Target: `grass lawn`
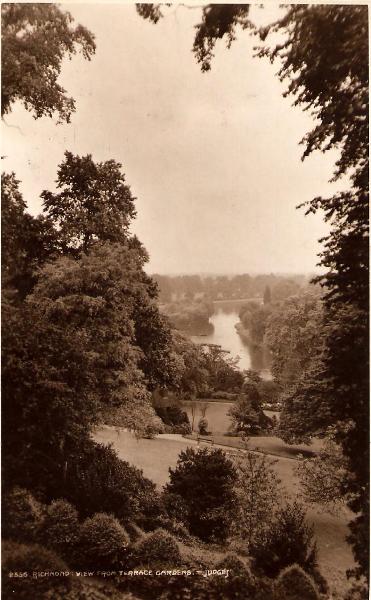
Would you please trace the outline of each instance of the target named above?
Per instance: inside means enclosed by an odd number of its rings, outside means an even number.
[[[218,401],[205,399],[205,400],[196,400],[196,411],[194,421],[194,429],[197,429],[198,422],[202,418],[201,409],[203,407],[207,407],[205,417],[207,420],[209,429],[215,434],[219,433],[221,434],[227,432],[229,427],[231,424],[231,419],[227,414],[234,402],[222,401]],[[186,411],[191,424],[192,424],[191,402],[187,401],[183,401],[184,410]]]
[[[105,427],[95,432],[94,439],[98,442],[113,445],[119,456],[130,463],[143,470],[143,474],[161,487],[168,481],[168,469],[176,465],[180,451],[189,446],[196,446],[196,441],[188,439],[182,439],[179,435],[172,438],[159,436],[152,440],[142,439],[138,440],[130,433],[123,431],[118,432],[113,428]],[[354,566],[351,550],[345,539],[348,532],[347,523],[350,517],[350,513],[344,509],[339,515],[334,516],[327,513],[320,513],[316,510],[308,509],[308,521],[313,524],[318,545],[318,552],[320,569],[334,592],[342,592],[346,587],[346,570]],[[273,458],[275,462],[274,467],[289,495],[294,498],[299,492],[299,484],[294,471],[297,460],[282,456]],[[274,447],[277,443],[278,438],[262,438],[256,438],[261,446],[266,439],[266,449]],[[280,441],[282,450],[283,442]]]
[[[279,457],[296,459],[301,456],[310,457],[320,449],[323,441],[315,439],[311,446],[303,445],[298,445],[290,446],[277,437],[269,436],[251,436],[247,444],[249,449],[258,451]],[[236,448],[243,448],[241,437],[218,434],[212,434],[206,437],[214,440],[214,444]],[[194,433],[185,437],[196,440],[198,434]]]
[[[222,434],[227,433],[232,422],[230,418],[227,414],[234,402],[233,401],[210,399],[196,400],[196,410],[194,420],[194,429],[197,429],[198,422],[202,417],[201,408],[207,406],[205,418],[207,418],[209,430],[213,432],[213,434]],[[193,418],[191,408],[191,402],[184,400],[182,403],[191,423]],[[274,415],[278,418],[279,412],[266,410],[265,412],[270,418]]]

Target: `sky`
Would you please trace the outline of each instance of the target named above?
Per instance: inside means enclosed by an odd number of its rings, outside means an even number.
[[[268,60],[253,57],[256,40],[242,30],[229,50],[223,41],[218,44],[210,73],[202,73],[191,51],[196,23],[200,21],[201,9],[174,5],[164,10],[165,18],[155,25],[140,18],[132,4],[60,4],[96,35],[97,50],[90,63],[78,55],[63,63],[60,82],[77,102],[70,124],[57,125],[56,121],[46,117],[36,120],[20,105],[16,104],[2,126],[3,171],[15,171],[30,212],[36,216],[42,209],[40,194],[44,189],[54,190],[58,165],[62,162],[65,149],[79,155],[91,154],[96,161],[114,159],[122,164],[127,181],[136,199],[137,217],[132,227],[149,252],[150,260],[146,270],[152,273],[307,273],[315,271],[320,247],[318,240],[329,231],[320,214],[306,217],[296,206],[318,195],[329,196],[341,186],[329,183],[336,155],[318,153],[302,162],[300,140],[313,125],[312,116],[292,106],[292,99],[281,97],[285,88],[276,75],[278,64],[272,66]],[[262,25],[277,17],[278,6],[271,4],[261,9],[254,7],[251,17]]]

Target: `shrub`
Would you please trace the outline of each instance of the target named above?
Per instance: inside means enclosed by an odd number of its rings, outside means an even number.
[[[300,505],[295,502],[291,505],[288,505],[277,512],[275,520],[266,528],[261,533],[252,543],[249,550],[253,560],[254,568],[268,577],[275,578],[281,570],[293,564],[297,564],[313,576],[325,592],[326,585],[317,568],[317,552],[316,545],[313,539],[313,530],[305,523],[305,513]]]
[[[191,434],[192,431],[191,426],[189,423],[182,423],[184,424],[176,425],[172,426],[170,434],[171,433],[183,435],[187,435]]]
[[[213,600],[223,600],[227,598],[231,600],[247,598],[251,599],[255,598],[260,586],[260,582],[251,574],[250,570],[242,560],[234,554],[230,554],[225,557],[212,568],[216,570],[225,569],[229,569],[229,576],[226,578],[222,576],[214,576],[210,581],[210,587],[209,598]],[[266,596],[267,600],[270,596]]]
[[[258,387],[261,398],[263,404],[268,404],[268,403],[272,406],[277,406],[281,392],[281,386],[276,382],[272,380],[260,380],[258,383]]]
[[[92,517],[85,520],[80,529],[79,546],[79,555],[81,562],[81,567],[93,569],[102,568],[112,569],[122,567],[126,562],[127,548],[130,540],[126,532],[115,517],[102,513],[97,513]]]
[[[24,489],[15,486],[9,493],[4,495],[2,503],[2,511],[3,515],[2,524],[2,534],[4,538],[10,538],[19,542],[36,542],[38,530],[43,516],[43,511],[44,507],[33,497],[31,493]]]
[[[208,422],[205,418],[201,418],[198,424],[198,427],[200,435],[208,435]]]
[[[169,533],[161,529],[145,535],[134,544],[130,558],[130,569],[134,568],[138,570],[154,570],[173,569],[181,566],[181,554],[176,539]],[[139,595],[141,598],[150,600],[161,598],[163,593],[173,578],[178,578],[166,575],[157,576],[153,575],[143,575],[137,577],[127,578],[118,584],[121,589],[128,589]]]
[[[232,524],[232,532],[237,538],[243,540],[248,547],[260,533],[266,529],[273,517],[275,512],[281,505],[283,491],[280,485],[280,481],[274,468],[274,462],[265,455],[260,455],[253,452],[247,451],[235,457],[238,479],[235,488],[236,495],[235,512]]]
[[[185,526],[181,523],[176,520],[166,517],[160,517],[158,521],[159,523],[159,527],[174,535],[177,539],[188,542],[191,538],[189,532]]]
[[[196,450],[192,448],[188,448],[180,453],[176,469],[170,469],[170,483],[165,487],[166,492],[179,495],[183,500],[186,510],[186,523],[191,534],[197,536],[206,541],[213,539],[222,541],[226,538],[231,520],[235,496],[233,488],[237,477],[236,470],[233,464],[221,449],[211,449],[205,448]]]
[[[55,500],[46,508],[44,518],[40,528],[40,538],[47,547],[53,550],[60,556],[69,562],[73,558],[79,534],[79,527],[78,514],[75,508],[69,502],[62,500]]]
[[[169,582],[162,598],[168,600],[272,600],[271,584],[264,580],[253,577],[249,569],[242,560],[233,555],[229,555],[212,567],[206,567],[213,570],[228,569],[230,570],[228,578],[221,574],[217,574],[206,577],[196,575],[189,577],[174,577]]]
[[[139,600],[137,596],[135,596],[128,592],[124,593],[119,591],[112,585],[105,581],[103,582],[96,579],[85,578],[79,580],[78,585],[66,596],[57,598],[53,597],[48,600]]]
[[[131,542],[135,542],[139,539],[144,535],[144,531],[135,523],[133,522],[130,522],[126,523],[125,528],[129,536]]]
[[[55,598],[66,598],[72,587],[72,578],[69,576],[57,576],[33,578],[31,573],[50,571],[54,573],[68,573],[68,566],[54,553],[38,545],[25,545],[12,542],[5,542],[3,545],[2,558],[2,596],[3,600],[17,599],[18,600],[27,600],[34,599],[41,600]],[[28,577],[10,577],[10,574],[15,572],[22,573],[27,573]]]
[[[186,412],[181,410],[182,409],[178,406],[174,404],[169,406],[156,406],[155,409],[157,415],[161,418],[165,425],[176,426],[185,424],[189,424],[189,420],[188,416]]]
[[[237,396],[237,394],[232,392],[220,391],[216,391],[211,394],[212,398],[217,399],[236,400]]]
[[[158,529],[151,533],[147,534],[136,543],[133,554],[135,562],[148,568],[153,569],[157,564],[160,568],[168,566],[172,568],[181,564],[181,556],[178,544],[174,536],[162,529]]]
[[[315,584],[313,580],[300,566],[295,564],[288,567],[281,572],[274,584],[274,596],[275,600],[319,600],[320,597]]]
[[[194,576],[179,576],[170,578],[161,596],[161,600],[211,600],[210,591],[210,580],[200,575]]]
[[[166,513],[168,517],[179,522],[183,523],[187,523],[187,517],[188,513],[187,509],[187,505],[182,496],[178,494],[173,493],[165,489],[165,490],[162,494],[161,499]]]
[[[366,581],[362,582],[356,582],[354,580],[351,586],[344,597],[344,600],[369,600],[369,589]]]
[[[247,434],[255,435],[263,433],[271,427],[271,419],[263,412],[260,395],[256,384],[250,383],[245,383],[243,389],[243,394],[238,397],[236,401],[229,410],[227,414],[231,417],[232,423],[232,430],[237,433],[241,432]]]
[[[128,463],[119,459],[115,451],[110,447],[90,442],[85,446],[80,455],[76,456],[70,464],[66,484],[66,499],[74,504],[82,517],[87,517],[99,512],[112,514],[125,524],[127,521],[140,519],[145,523],[146,519],[153,520],[160,511],[159,495],[156,491],[155,485],[148,479],[143,476],[142,472]]]

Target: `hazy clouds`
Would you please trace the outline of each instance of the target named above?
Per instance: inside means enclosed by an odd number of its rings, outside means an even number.
[[[295,210],[296,205],[317,195],[329,195],[334,187],[327,183],[331,175],[333,156],[319,154],[301,163],[299,140],[312,124],[309,116],[291,106],[292,100],[281,98],[283,88],[275,75],[278,66],[252,56],[255,42],[246,32],[241,32],[230,50],[219,44],[210,74],[202,74],[191,52],[195,23],[200,19],[200,11],[171,6],[168,16],[155,26],[141,19],[132,5],[91,4],[69,5],[65,7],[96,35],[97,52],[90,63],[77,56],[64,64],[61,82],[76,100],[77,110],[70,125],[58,125],[46,117],[36,121],[18,105],[6,119],[8,126],[3,126],[3,170],[15,171],[22,184],[21,188],[30,210],[34,214],[40,211],[40,191],[54,186],[57,168],[66,149],[78,154],[92,153],[94,160],[116,159],[121,162],[137,201],[138,217],[133,228],[148,249],[151,259],[148,270],[152,272],[305,272],[314,270],[319,245],[316,240],[327,231],[319,216],[304,217],[304,212]],[[268,18],[268,10],[259,11],[259,19]]]

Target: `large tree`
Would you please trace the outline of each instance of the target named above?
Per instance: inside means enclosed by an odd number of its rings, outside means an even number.
[[[138,367],[144,372],[147,386],[152,390],[156,387],[167,387],[172,385],[176,375],[172,351],[172,336],[166,318],[160,315],[157,303],[158,288],[154,281],[146,274],[143,267],[148,259],[148,254],[138,239],[130,233],[130,224],[136,213],[133,195],[122,171],[122,165],[113,160],[96,163],[90,155],[79,157],[67,151],[64,160],[58,168],[57,186],[61,191],[55,193],[45,190],[42,194],[45,214],[58,230],[61,244],[66,255],[77,259],[81,258],[85,265],[97,251],[99,244],[105,243],[105,255],[98,258],[98,273],[100,266],[108,269],[100,284],[105,280],[109,289],[109,276],[119,277],[121,287],[131,299],[130,309],[125,316],[131,320],[133,344],[140,350],[137,361]],[[118,295],[111,306],[115,306],[113,313],[122,315],[126,305],[118,306]],[[121,251],[120,268],[116,261]]]
[[[87,252],[96,240],[115,242],[125,242],[129,236],[128,231],[130,223],[136,214],[134,203],[135,199],[132,195],[129,187],[126,183],[121,164],[113,160],[98,163],[94,162],[91,155],[80,157],[66,151],[64,161],[60,164],[56,183],[60,193],[53,193],[46,190],[42,193],[44,212],[58,227],[62,239],[67,248],[77,255],[82,251]]]
[[[347,174],[350,180],[349,189],[328,198],[317,198],[309,203],[308,212],[324,211],[326,220],[331,224],[330,234],[324,240],[324,251],[321,256],[321,264],[329,270],[319,279],[324,289],[326,343],[323,362],[323,379],[326,383],[325,396],[335,422],[339,423],[337,438],[342,444],[345,455],[349,460],[351,473],[344,479],[345,491],[353,496],[349,506],[359,515],[352,523],[352,540],[355,556],[361,568],[355,574],[368,573],[368,543],[367,539],[369,507],[368,438],[369,409],[368,328],[368,23],[366,6],[291,6],[282,19],[262,32],[263,37],[272,32],[284,33],[285,41],[281,44],[262,49],[259,55],[281,60],[280,79],[290,82],[286,93],[294,96],[295,104],[311,111],[317,120],[316,125],[302,140],[305,148],[304,157],[318,149],[325,151],[334,148],[340,151],[333,176],[334,181]],[[312,401],[309,393],[307,401]]]
[[[32,289],[37,279],[37,271],[49,260],[58,256],[61,250],[58,233],[49,219],[43,216],[34,217],[26,212],[26,204],[19,190],[19,182],[16,178],[14,173],[9,174],[3,173],[1,181],[2,200],[1,207],[1,222],[2,230],[1,239],[2,261],[2,287],[5,298],[19,301],[23,300]]]
[[[310,366],[312,362],[322,352],[323,340],[318,334],[323,326],[323,313],[321,300],[309,294],[303,294],[289,298],[273,307],[270,315],[267,320],[265,330],[265,341],[271,353],[272,359],[271,371],[275,379],[282,387],[295,383]]]
[[[94,371],[92,367],[92,355],[82,335],[76,334],[72,338],[62,325],[49,322],[37,305],[17,307],[8,304],[3,307],[2,342],[2,365],[3,479],[5,487],[16,484],[50,494],[63,482],[69,458],[73,452],[87,441],[91,426],[97,419]]]
[[[94,36],[83,26],[72,27],[73,20],[71,14],[61,10],[56,4],[16,3],[5,3],[1,5],[2,55],[2,115],[10,113],[16,100],[22,102],[27,110],[31,110],[36,118],[58,114],[60,122],[65,121],[69,122],[71,114],[75,109],[75,100],[67,96],[66,92],[58,82],[62,61],[65,56],[71,57],[79,48],[85,58],[89,60],[95,49]]]

